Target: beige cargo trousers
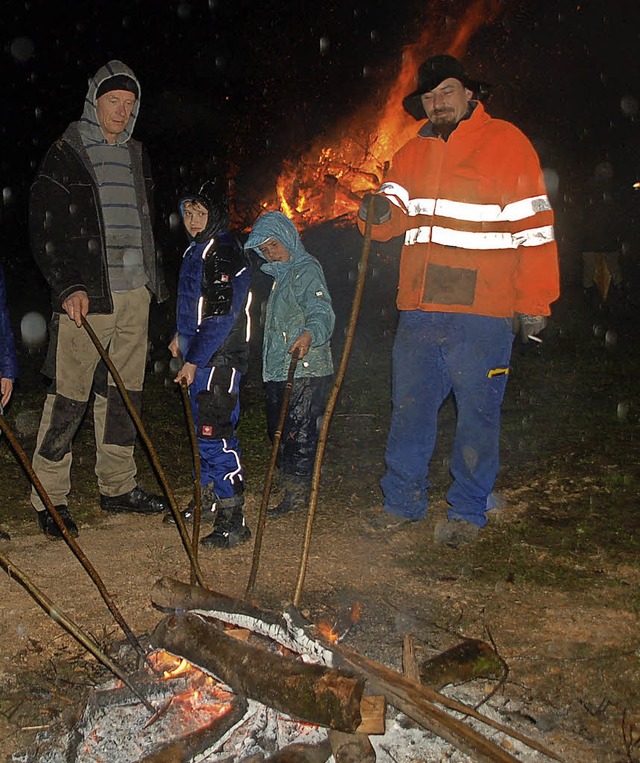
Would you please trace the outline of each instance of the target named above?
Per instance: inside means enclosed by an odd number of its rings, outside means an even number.
[[[55,375],[44,405],[32,465],[37,476],[54,506],[67,505],[71,486],[72,442],[86,412],[92,390],[94,394],[93,408],[96,450],[95,470],[100,494],[107,496],[119,496],[135,488],[137,470],[134,458],[136,428],[123,400],[87,331],[64,314],[54,316],[51,329],[49,354],[55,353]],[[150,293],[145,286],[131,291],[112,294],[114,309],[113,314],[89,314],[88,321],[115,366],[134,405],[140,411],[147,353]],[[31,496],[32,505],[39,512],[45,508],[34,486]]]

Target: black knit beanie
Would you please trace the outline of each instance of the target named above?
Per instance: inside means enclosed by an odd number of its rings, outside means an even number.
[[[130,92],[134,94],[137,99],[139,95],[139,90],[136,82],[130,77],[124,74],[120,74],[109,77],[101,83],[96,92],[96,99],[111,91],[122,90]]]

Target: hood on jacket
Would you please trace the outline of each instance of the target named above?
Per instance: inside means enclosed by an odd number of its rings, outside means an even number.
[[[294,223],[281,212],[265,212],[255,223],[244,246],[245,249],[254,249],[261,258],[266,260],[259,247],[271,238],[278,240],[290,254],[292,261],[306,252]]]
[[[179,203],[180,213],[184,216],[184,205],[188,202],[197,202],[208,211],[207,226],[194,237],[187,232],[189,239],[199,243],[203,243],[209,240],[217,233],[228,228],[229,224],[228,206],[227,199],[221,195],[217,188],[215,181],[206,181],[195,194],[187,192],[181,195]]]
[[[138,93],[129,122],[125,130],[117,136],[116,143],[123,143],[128,141],[133,132],[139,111],[141,89],[140,84],[133,72],[126,64],[117,60],[112,60],[98,70],[94,77],[89,80],[88,91],[85,99],[83,112],[80,122],[80,130],[86,141],[93,143],[100,143],[105,142],[105,137],[97,117],[97,101],[96,94],[101,85],[108,79],[115,76],[123,75],[134,81],[138,89]]]

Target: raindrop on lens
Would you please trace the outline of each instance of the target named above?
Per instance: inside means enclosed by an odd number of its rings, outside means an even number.
[[[605,342],[605,346],[610,347],[614,347],[617,343],[617,332],[613,330],[608,330],[605,335],[604,342]]]
[[[191,14],[191,5],[185,2],[181,2],[178,6],[177,10],[177,14],[180,19],[186,19],[190,18]]]
[[[622,98],[620,104],[621,110],[624,115],[631,117],[635,116],[638,112],[638,101],[634,96],[628,95]]]
[[[553,169],[545,168],[543,171],[545,183],[549,196],[553,196],[557,194],[559,186],[559,177],[557,172]]]
[[[620,420],[626,420],[628,415],[628,404],[625,402],[620,402],[617,406],[617,418]]]
[[[593,330],[594,335],[596,338],[600,338],[604,336],[605,332],[604,328],[600,325],[594,323]]]
[[[172,212],[169,216],[169,224],[170,230],[174,231],[178,231],[182,224],[181,216],[176,212]]]
[[[11,202],[13,197],[12,191],[10,187],[5,187],[2,192],[3,198],[3,202],[5,205]]]
[[[171,373],[176,374],[177,374],[180,369],[182,365],[179,359],[174,357],[175,358],[172,358],[169,364],[169,369]]]
[[[324,52],[329,49],[330,45],[330,43],[329,38],[325,37],[321,37],[319,43],[319,49],[321,53]]]
[[[22,342],[28,348],[37,348],[43,345],[47,336],[47,325],[44,317],[39,312],[29,312],[24,315],[21,321],[20,327]]]
[[[12,43],[10,49],[11,55],[18,61],[24,63],[30,59],[34,53],[35,47],[33,41],[26,37],[17,37]]]
[[[155,373],[157,374],[162,373],[166,370],[166,365],[165,361],[155,361],[153,366],[154,372]]]

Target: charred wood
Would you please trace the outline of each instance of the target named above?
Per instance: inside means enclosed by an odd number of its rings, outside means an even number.
[[[339,731],[329,730],[329,741],[331,745],[331,750],[336,763],[375,763],[376,759],[376,753],[367,735],[359,733],[353,734],[347,734]]]
[[[268,637],[292,651],[315,657],[324,664],[331,666],[333,661],[333,653],[308,633],[312,630],[312,625],[303,619],[294,607],[281,614],[260,609],[242,600],[225,596],[202,587],[193,586],[170,578],[162,578],[156,582],[151,595],[152,602],[155,607],[166,612],[177,612],[192,611],[234,626],[248,629],[255,633]]]
[[[506,663],[489,644],[483,641],[474,639],[468,639],[442,652],[423,661],[419,667],[419,678],[426,685],[437,690],[449,684],[463,683],[478,678],[490,678],[502,681],[508,672]]]
[[[467,724],[444,711],[440,705],[477,719],[555,760],[561,760],[557,755],[543,745],[521,733],[480,713],[467,705],[447,697],[426,686],[414,682],[388,667],[338,645],[332,645],[334,650],[341,659],[341,664],[350,668],[367,680],[368,687],[385,696],[388,702],[418,723],[450,743],[479,763],[517,763],[517,759]]]
[[[328,760],[332,753],[331,745],[327,739],[325,741],[315,745],[305,744],[292,744],[267,757],[265,763],[324,763]]]
[[[364,688],[364,681],[344,672],[318,665],[308,664],[254,647],[229,636],[196,614],[165,618],[156,628],[151,638],[153,645],[181,657],[227,684],[234,692],[251,698],[298,719],[323,726],[353,733],[361,722],[360,703]]]

